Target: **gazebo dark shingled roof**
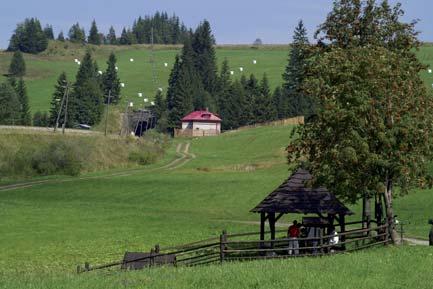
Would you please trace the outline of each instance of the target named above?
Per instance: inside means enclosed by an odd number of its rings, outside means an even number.
[[[323,187],[315,188],[307,188],[304,183],[312,179],[311,173],[303,169],[299,169],[294,173],[288,179],[275,190],[268,195],[263,201],[250,211],[252,212],[263,213],[291,213],[316,214],[351,215],[354,214],[335,197],[336,196]]]

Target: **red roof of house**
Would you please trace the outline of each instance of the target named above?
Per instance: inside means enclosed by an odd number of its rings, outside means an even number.
[[[199,110],[201,111],[196,111],[192,112],[183,118],[182,117],[182,121],[187,121],[206,122],[221,122],[222,120],[216,115],[206,110]]]

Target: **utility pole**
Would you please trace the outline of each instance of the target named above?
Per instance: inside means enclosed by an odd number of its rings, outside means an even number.
[[[109,91],[107,103],[106,108],[105,125],[105,131],[104,135],[107,136],[107,132],[108,120],[109,108],[111,97],[111,88]]]
[[[62,127],[62,134],[65,134],[65,129],[67,121],[68,113],[68,108],[69,96],[68,83],[66,86],[66,99],[65,112],[64,121]]]
[[[56,119],[56,123],[54,128],[54,132],[56,132],[58,128],[59,124],[60,116],[61,116],[61,112],[62,112],[65,100],[68,88],[68,84],[66,82],[66,86],[64,86],[65,90],[64,94],[62,98],[61,103],[59,110],[58,115]]]

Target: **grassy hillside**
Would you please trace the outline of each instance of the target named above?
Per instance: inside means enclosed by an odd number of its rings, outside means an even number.
[[[122,91],[123,103],[128,99],[142,106],[142,99],[138,98],[138,93],[142,92],[147,98],[153,98],[158,87],[166,89],[168,77],[173,64],[175,55],[180,52],[180,46],[156,46],[154,51],[155,67],[155,72],[158,83],[153,84],[152,65],[152,53],[149,45],[136,45],[132,46],[88,46],[92,49],[100,70],[105,70],[108,56],[111,51],[115,52],[118,60],[119,74],[121,81],[125,83],[125,87]],[[64,44],[51,42],[48,50],[39,55],[24,55],[27,67],[27,83],[31,109],[34,112],[39,110],[43,111],[48,110],[50,101],[58,75],[65,70],[69,79],[73,79],[78,69],[78,65],[74,62],[75,57],[80,60],[83,56],[86,48],[69,43]],[[247,46],[229,46],[217,48],[217,57],[219,66],[226,57],[234,73],[234,77],[239,77],[242,73],[248,76],[252,73],[261,78],[263,73],[267,73],[270,79],[272,88],[279,84],[288,53],[288,48],[281,46],[265,46],[261,49],[252,49]],[[12,53],[0,52],[0,75],[7,73]],[[244,72],[240,72],[239,67],[244,67]],[[257,64],[253,64],[253,59],[257,60]],[[164,63],[169,65],[165,68]],[[130,61],[131,57],[134,61]]]
[[[106,61],[110,52],[114,51],[118,59],[119,74],[121,81],[127,85],[122,91],[123,102],[129,99],[138,105],[142,105],[142,99],[138,98],[138,93],[142,92],[147,98],[153,98],[158,87],[166,89],[168,77],[176,54],[180,51],[181,46],[165,46],[161,45],[155,46],[154,54],[155,64],[155,73],[158,83],[153,84],[152,67],[151,61],[152,57],[150,46],[146,45],[122,46],[92,46],[82,47],[76,44],[51,42],[49,48],[40,55],[25,55],[28,73],[26,77],[31,108],[32,112],[48,110],[50,101],[58,75],[64,70],[67,74],[69,79],[73,79],[78,69],[78,65],[74,62],[74,58],[81,59],[86,49],[92,49],[101,70],[106,69]],[[235,73],[233,77],[238,78],[243,74],[247,76],[253,73],[258,77],[262,77],[263,73],[267,73],[271,87],[275,87],[281,83],[281,76],[287,63],[289,48],[285,46],[263,46],[258,49],[240,45],[227,45],[216,48],[218,65],[227,57],[231,68]],[[422,62],[433,67],[433,46],[424,45],[418,53]],[[12,53],[0,52],[0,76],[7,72]],[[430,90],[433,83],[433,74],[428,74],[426,70],[421,74]],[[243,67],[244,71],[240,72],[239,67]],[[257,64],[253,64],[253,59],[257,60]],[[164,63],[168,63],[168,67],[164,67]],[[135,62],[129,62],[132,57]]]
[[[114,174],[107,172],[65,181],[55,180],[44,184],[11,190],[0,190],[0,248],[0,288],[21,288],[31,286],[35,288],[118,288],[122,286],[138,288],[204,288],[267,288],[276,284],[287,284],[297,276],[304,281],[298,284],[298,288],[327,288],[351,280],[347,288],[359,288],[359,284],[366,284],[365,288],[398,288],[398,283],[418,281],[419,288],[427,288],[432,259],[432,248],[406,248],[375,251],[328,258],[234,264],[193,269],[161,269],[144,272],[124,273],[100,273],[76,276],[72,273],[77,265],[87,260],[94,264],[120,259],[126,250],[135,251],[148,250],[157,243],[162,246],[182,243],[217,236],[224,228],[231,232],[258,231],[258,225],[248,225],[243,221],[259,221],[259,215],[248,212],[287,177],[288,171],[283,149],[289,140],[291,126],[265,127],[224,134],[220,137],[197,139],[177,139],[173,144],[166,159],[160,164],[143,169]],[[433,205],[432,191],[422,191],[407,198],[408,202],[397,202],[397,213],[408,218],[417,217],[422,218],[431,212]],[[186,143],[190,143],[190,158],[174,167],[166,167],[180,143],[184,149]],[[407,227],[409,234],[425,236],[429,228],[426,223]],[[285,216],[280,222],[288,223],[296,216]],[[376,272],[384,263],[390,265],[385,271]],[[373,278],[364,282],[366,273]],[[345,272],[342,279],[340,268]]]

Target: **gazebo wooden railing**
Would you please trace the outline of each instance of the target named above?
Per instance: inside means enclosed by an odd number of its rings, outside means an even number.
[[[146,256],[139,257],[125,258],[121,261],[112,262],[104,265],[92,266],[86,262],[84,267],[78,266],[76,272],[81,273],[95,270],[120,267],[122,269],[140,269],[148,267],[163,266],[193,266],[234,261],[261,259],[289,258],[300,257],[314,257],[349,252],[375,246],[388,244],[390,241],[387,225],[382,225],[371,228],[365,229],[359,229],[338,233],[338,237],[345,240],[331,245],[330,240],[336,236],[330,235],[313,238],[299,238],[295,240],[299,242],[299,250],[298,254],[289,254],[289,243],[294,239],[282,238],[277,238],[273,240],[259,240],[260,232],[235,234],[228,234],[224,232],[218,237],[182,245],[170,247],[161,248],[157,245],[148,253],[142,253]],[[287,230],[279,230],[275,233],[285,233]]]

